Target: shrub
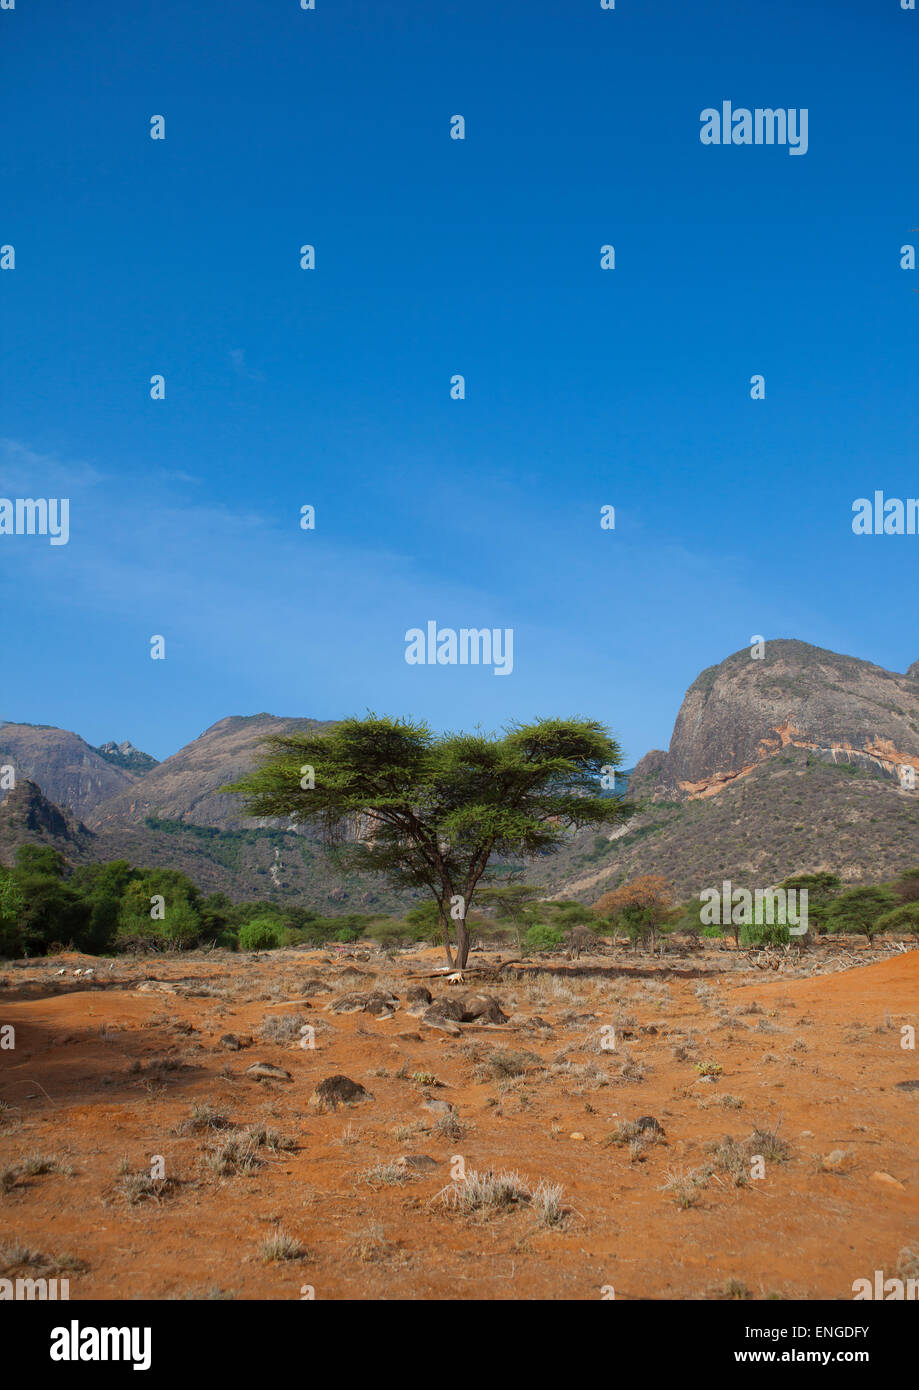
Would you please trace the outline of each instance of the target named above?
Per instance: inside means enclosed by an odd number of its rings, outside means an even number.
[[[268,950],[278,947],[281,943],[283,928],[281,924],[276,918],[266,917],[257,918],[241,927],[238,935],[239,949],[253,951]]]
[[[919,901],[909,901],[889,912],[883,914],[875,921],[875,927],[878,932],[894,931],[911,934],[915,938],[919,939]]]
[[[564,934],[561,929],[551,927],[542,923],[538,923],[531,926],[527,931],[525,937],[525,945],[527,950],[537,952],[554,950],[562,944]]]

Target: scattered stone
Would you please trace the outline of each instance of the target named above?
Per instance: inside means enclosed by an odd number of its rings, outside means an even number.
[[[310,978],[303,981],[299,986],[299,991],[304,995],[309,995],[319,993],[327,993],[332,992],[332,986],[318,978]]]
[[[342,980],[349,979],[356,983],[362,981],[373,981],[376,977],[376,972],[369,970],[364,970],[352,965],[343,968],[338,974],[338,978]]]
[[[232,1033],[226,1033],[219,1040],[219,1045],[227,1050],[234,1051],[238,1051],[242,1048],[240,1041],[236,1035]]]
[[[461,1035],[461,1030],[457,1025],[463,1016],[463,1009],[460,1001],[454,997],[444,997],[437,1000],[427,1008],[421,1018],[422,1022],[452,1036],[457,1036]]]
[[[421,1033],[408,1031],[396,1035],[399,1040],[408,1041],[421,1042],[422,1040]]]
[[[437,1116],[444,1116],[455,1113],[455,1106],[448,1102],[438,1099],[426,1097],[423,1102],[423,1108]]]
[[[462,1030],[457,1024],[445,1018],[438,1016],[434,1016],[430,1018],[426,1017],[421,1020],[435,1030],[442,1032],[452,1037],[458,1037],[462,1035]]]
[[[447,995],[435,1000],[426,1010],[422,1017],[425,1022],[435,1017],[438,1017],[457,1022],[462,1020],[464,1011],[461,1000],[457,997]]]
[[[406,1011],[413,1016],[420,1016],[432,1002],[431,992],[425,987],[421,985],[413,985],[406,991]]]
[[[396,1160],[397,1166],[414,1171],[428,1171],[438,1168],[438,1163],[428,1155],[422,1155],[410,1154],[401,1156]]]
[[[508,1022],[508,1017],[501,1008],[498,1002],[493,996],[482,993],[475,993],[465,996],[461,1001],[462,1012],[461,1019],[465,1022],[471,1022],[476,1021],[497,1024],[502,1024]]]
[[[904,1184],[885,1171],[875,1171],[870,1176],[870,1180],[879,1184],[894,1188],[903,1191],[905,1190]]]
[[[322,1080],[310,1098],[309,1104],[320,1111],[336,1110],[339,1105],[354,1104],[374,1098],[361,1084],[340,1073]]]
[[[284,1069],[267,1062],[256,1062],[246,1068],[245,1074],[257,1079],[292,1080],[290,1074]]]
[[[380,1017],[392,1017],[399,1000],[391,994],[377,991],[367,993],[353,992],[344,995],[328,1005],[327,1009],[337,1014],[363,1012]]]
[[[571,1140],[580,1141],[585,1139],[584,1133],[578,1131],[570,1133],[569,1137]]]
[[[850,1151],[843,1149],[835,1149],[822,1159],[822,1165],[824,1169],[831,1171],[839,1171],[851,1165],[855,1155]]]

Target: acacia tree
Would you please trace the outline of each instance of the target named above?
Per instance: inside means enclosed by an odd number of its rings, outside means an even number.
[[[614,927],[623,926],[633,942],[649,939],[652,952],[655,948],[657,932],[673,921],[674,911],[670,887],[663,875],[643,875],[601,896],[593,906],[594,912],[610,919]]]
[[[479,901],[487,908],[494,908],[497,922],[506,921],[510,923],[514,931],[517,950],[521,945],[521,929],[530,926],[536,921],[535,906],[541,890],[536,886],[515,882],[510,884],[494,887],[483,887],[479,893]]]
[[[467,917],[478,883],[489,881],[494,860],[542,855],[559,845],[567,829],[618,822],[631,814],[619,800],[598,795],[600,770],[621,766],[621,748],[600,723],[585,719],[546,719],[508,726],[502,735],[466,734],[435,735],[424,722],[372,716],[342,721],[327,733],[295,732],[269,737],[264,762],[250,775],[227,789],[245,797],[248,816],[289,818],[322,831],[341,868],[381,873],[396,887],[428,890],[436,903],[449,965],[466,966],[469,948]],[[451,928],[455,930],[457,957],[454,963],[450,942]]]

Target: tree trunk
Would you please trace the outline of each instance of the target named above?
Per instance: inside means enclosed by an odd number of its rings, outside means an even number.
[[[450,941],[450,927],[451,921],[448,910],[442,905],[439,905],[444,938],[444,942],[447,964],[449,968],[453,969],[454,963]]]
[[[466,968],[470,946],[470,936],[464,919],[456,919],[455,924],[457,949],[456,960],[456,966],[460,971]]]

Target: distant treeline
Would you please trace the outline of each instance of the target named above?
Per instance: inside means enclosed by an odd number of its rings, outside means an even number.
[[[375,914],[352,913],[326,917],[311,909],[262,900],[235,904],[223,893],[203,894],[187,875],[175,870],[132,867],[126,860],[68,868],[63,856],[49,847],[21,846],[12,870],[0,870],[0,956],[10,958],[47,954],[66,948],[94,954],[144,950],[177,950],[212,945],[234,950],[262,950],[301,944],[350,943],[366,937],[386,946],[438,939],[437,905],[427,901],[396,918]],[[541,900],[538,889],[520,882],[482,889],[480,896],[487,914],[471,914],[468,925],[474,938],[512,941],[528,952],[552,951],[562,947],[586,949],[595,935],[626,935],[636,947],[650,946],[675,933],[703,938],[732,937],[737,945],[775,945],[789,940],[788,926],[764,921],[708,923],[700,899],[675,904],[662,876],[641,876],[602,896],[592,907],[573,902]],[[809,931],[873,936],[890,931],[919,937],[919,871],[916,867],[888,883],[846,888],[832,872],[786,878],[781,888],[808,889]]]
[[[326,919],[310,909],[262,901],[234,904],[224,893],[203,894],[187,875],[172,869],[133,868],[126,860],[80,866],[69,872],[63,856],[51,848],[28,845],[19,848],[13,870],[0,871],[0,956],[13,957],[44,954],[67,947],[94,954],[143,949],[186,949],[211,943],[229,948],[256,949],[302,941],[316,944],[357,939],[376,918],[358,913]]]

